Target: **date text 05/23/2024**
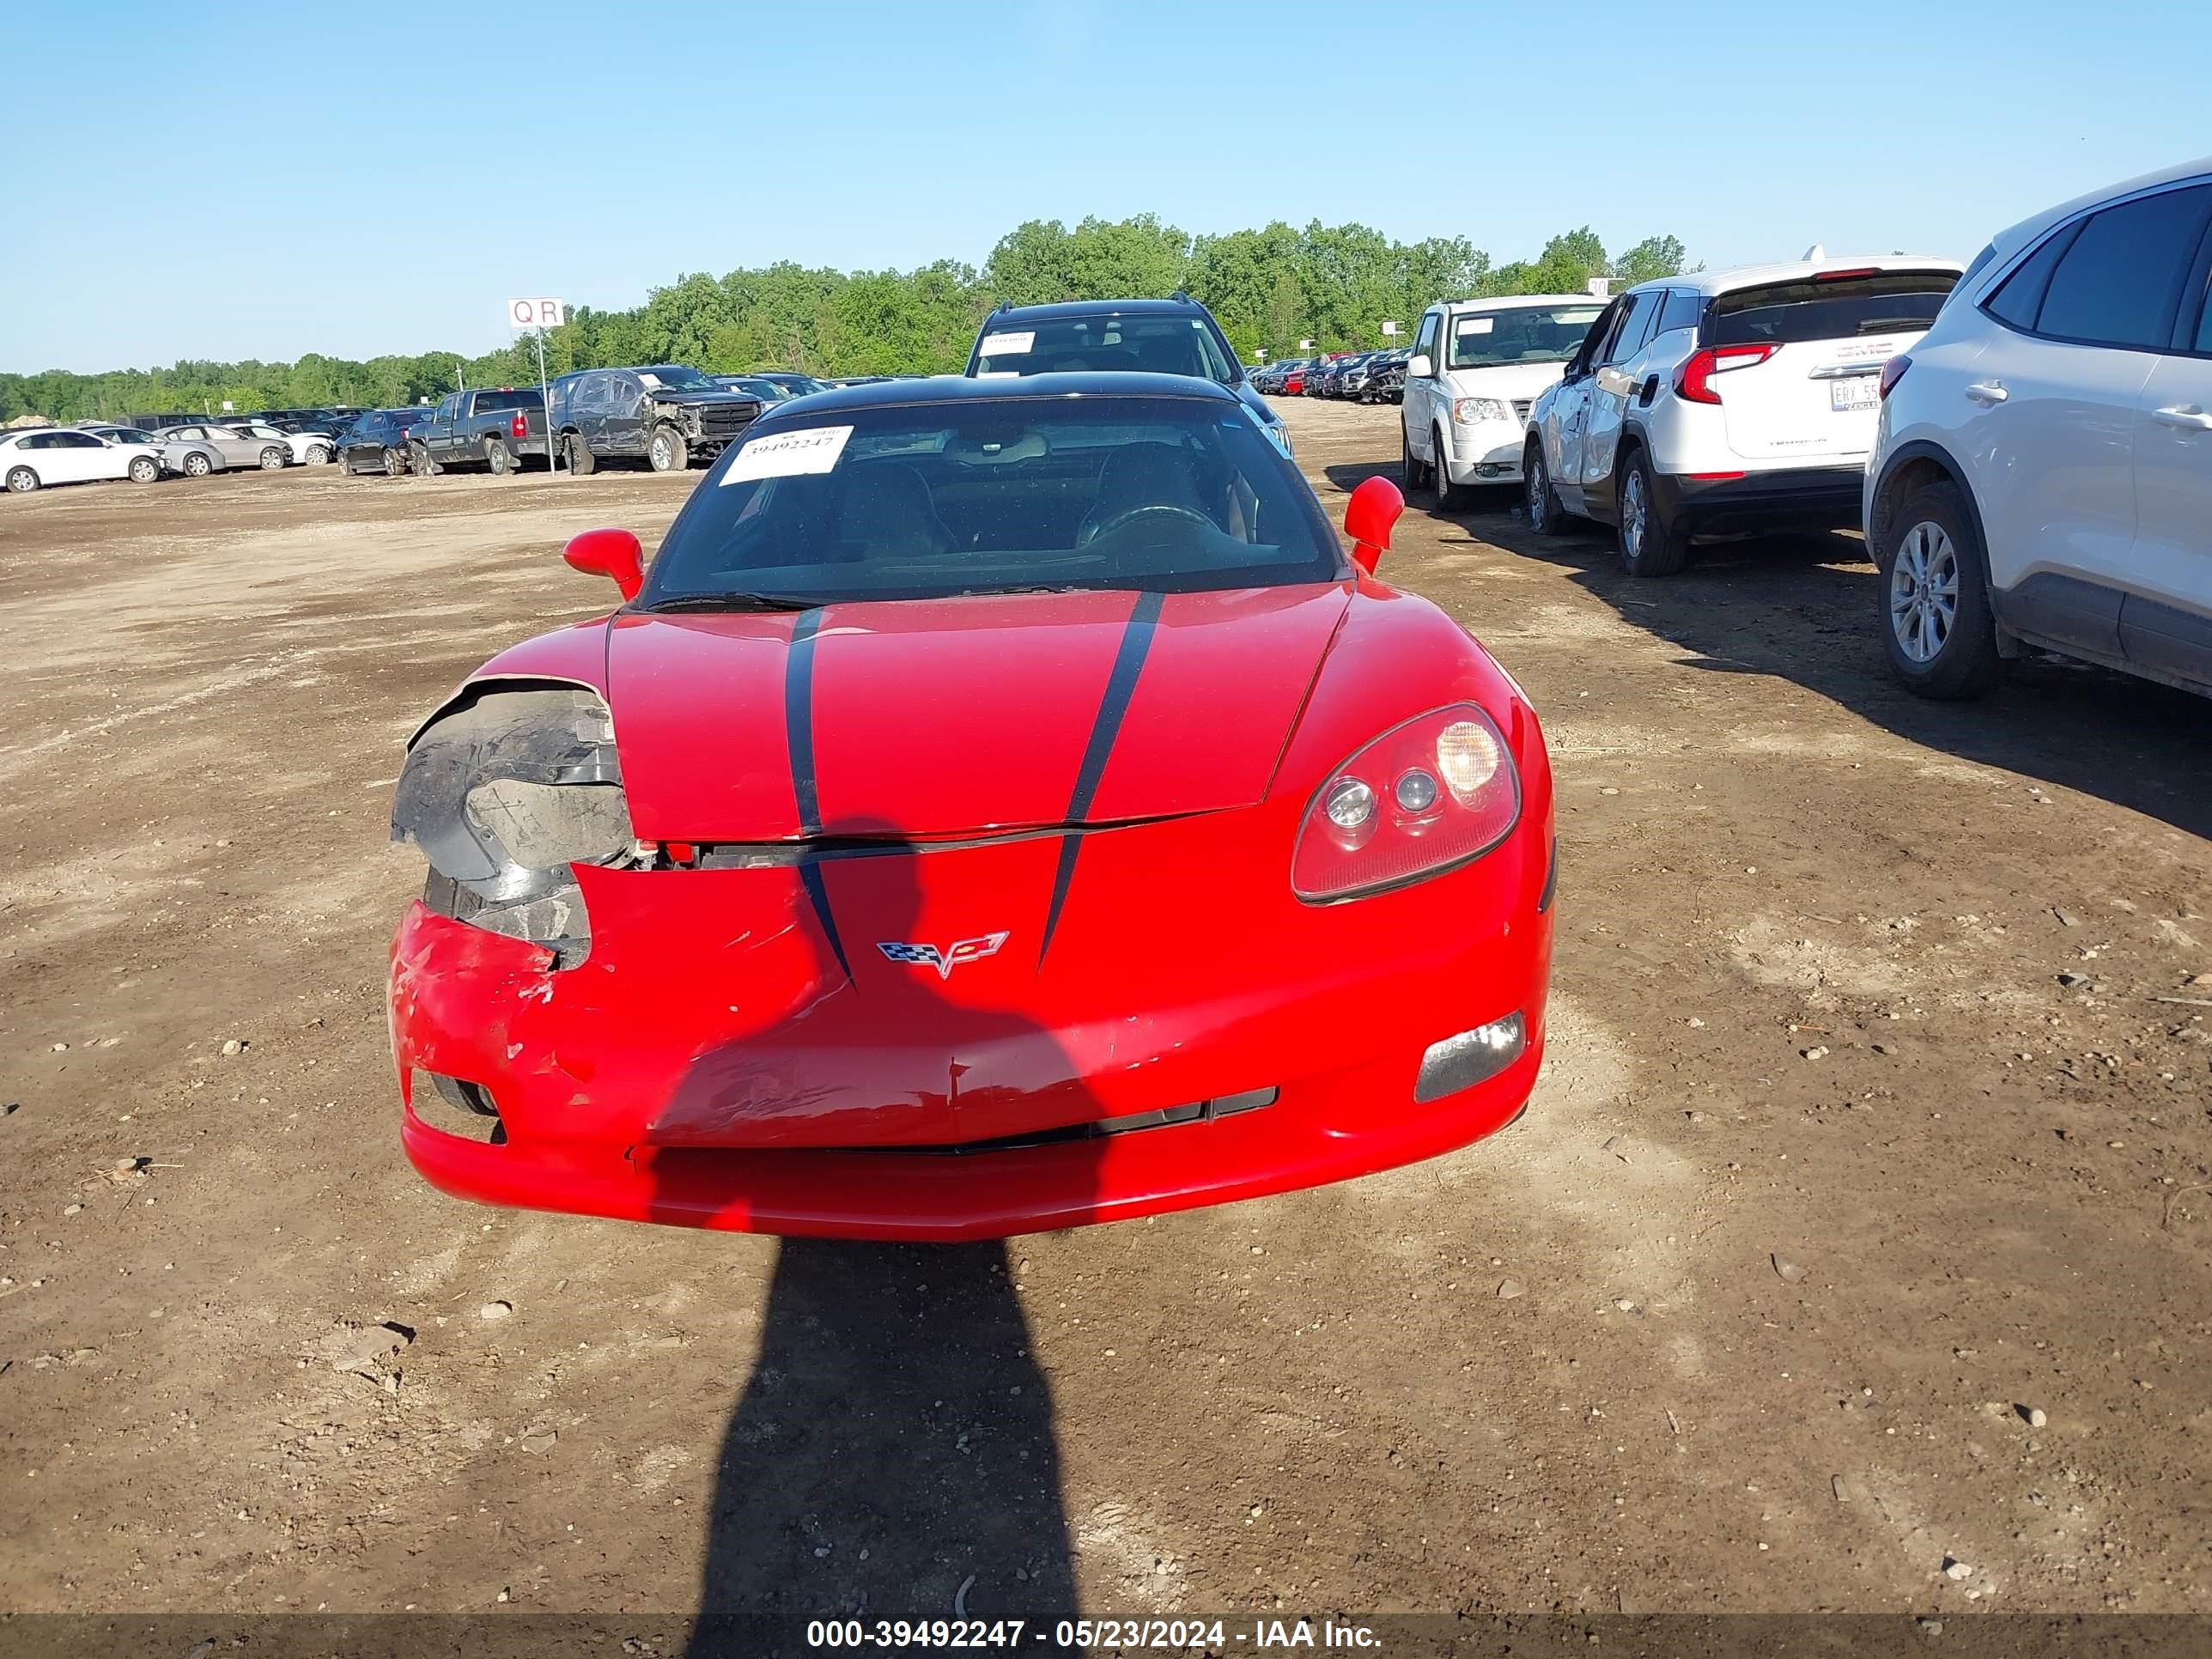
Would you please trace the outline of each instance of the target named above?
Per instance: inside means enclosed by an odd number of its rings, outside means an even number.
[[[1217,1654],[1240,1649],[1255,1652],[1328,1650],[1381,1653],[1380,1638],[1368,1626],[1331,1620],[1264,1619],[1246,1622],[1221,1620],[1104,1619],[1056,1621],[1052,1626],[1024,1620],[811,1620],[806,1630],[808,1646],[819,1649],[992,1648],[1019,1650],[1032,1644],[1065,1650],[1192,1651]]]

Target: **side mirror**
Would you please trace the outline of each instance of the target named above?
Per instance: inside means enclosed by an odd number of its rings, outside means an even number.
[[[637,536],[625,529],[609,527],[582,532],[568,543],[563,555],[568,565],[580,571],[605,575],[615,581],[625,603],[635,598],[642,585],[641,548]]]
[[[1609,364],[1597,369],[1595,379],[1599,389],[1611,395],[1627,396],[1634,391],[1637,382],[1623,371]]]
[[[1346,515],[1346,532],[1354,541],[1353,561],[1364,572],[1372,574],[1382,552],[1389,550],[1391,530],[1404,510],[1404,498],[1398,486],[1380,475],[1368,478],[1352,492]]]
[[[1424,353],[1413,356],[1406,365],[1406,376],[1410,379],[1425,379],[1432,378],[1434,374],[1434,365],[1430,356]]]

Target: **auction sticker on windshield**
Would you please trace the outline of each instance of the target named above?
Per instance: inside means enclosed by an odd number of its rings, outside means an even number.
[[[813,428],[758,436],[744,443],[720,482],[725,486],[740,482],[791,476],[832,472],[854,428],[850,424]]]
[[[1495,319],[1488,316],[1476,316],[1458,319],[1455,323],[1455,333],[1460,336],[1486,334],[1493,331]]]
[[[1029,354],[1032,349],[1035,336],[1034,331],[994,332],[985,337],[979,349],[979,356],[992,356]]]

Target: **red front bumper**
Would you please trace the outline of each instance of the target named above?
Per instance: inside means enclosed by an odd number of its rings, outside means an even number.
[[[559,970],[539,949],[412,907],[394,943],[390,1000],[408,1157],[441,1189],[491,1203],[767,1233],[950,1241],[1005,1236],[1265,1194],[1356,1176],[1448,1152],[1504,1126],[1525,1104],[1541,1060],[1552,926],[1537,909],[1552,852],[1547,811],[1477,864],[1393,893],[1315,908],[1291,897],[1280,854],[1254,860],[1249,847],[1285,842],[1231,813],[1085,836],[1071,896],[1042,952],[1056,837],[820,866],[835,939],[793,869],[634,873],[580,869],[594,938],[586,962]],[[1416,1105],[1413,1081],[1430,1043],[1517,1012],[1527,1024],[1527,1050],[1494,1078]],[[1273,1088],[1273,1103],[1219,1120],[960,1153],[942,1150]],[[495,1145],[441,1131],[414,1109],[416,1068],[474,1082],[497,1103],[506,1139]],[[878,941],[948,940],[1005,927],[1005,949],[945,973],[887,958]]]

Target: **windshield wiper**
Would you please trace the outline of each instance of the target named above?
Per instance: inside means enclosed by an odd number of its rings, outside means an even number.
[[[800,611],[817,608],[825,601],[802,596],[790,596],[739,592],[670,596],[639,609],[653,613],[777,611]]]

